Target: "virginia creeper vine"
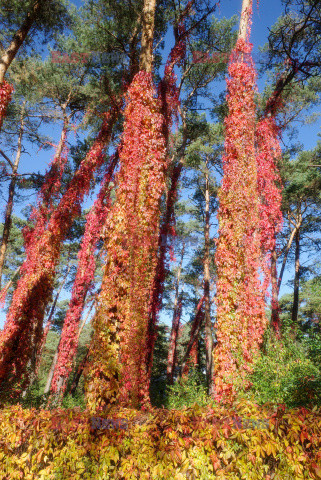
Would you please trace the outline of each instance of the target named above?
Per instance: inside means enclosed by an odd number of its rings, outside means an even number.
[[[165,185],[166,156],[165,141],[162,133],[164,128],[160,102],[156,98],[151,73],[140,71],[134,78],[128,90],[126,107],[124,112],[125,122],[119,154],[120,160],[120,170],[117,177],[117,198],[108,216],[106,227],[107,236],[106,240],[107,260],[101,291],[99,309],[93,321],[94,333],[90,349],[90,360],[87,370],[86,391],[89,408],[95,410],[117,400],[126,405],[136,405],[148,402],[148,382],[145,359],[145,348],[147,341],[148,304],[157,262],[157,252],[160,210],[160,201]]]
[[[102,185],[99,195],[87,217],[85,231],[78,255],[78,263],[76,276],[73,286],[71,298],[64,322],[59,346],[57,363],[54,372],[51,386],[51,390],[62,395],[66,387],[66,383],[69,375],[72,369],[72,364],[78,345],[78,332],[79,324],[84,306],[86,296],[93,284],[95,269],[95,250],[110,207],[110,201],[109,196],[111,188],[110,184],[118,158],[115,154],[110,164]]]
[[[22,268],[22,273],[12,299],[4,329],[0,335],[0,387],[6,386],[7,390],[15,390],[14,395],[18,395],[28,383],[27,363],[32,353],[32,348],[37,349],[42,337],[42,326],[45,309],[52,294],[55,270],[60,254],[62,242],[65,238],[74,219],[80,213],[80,206],[85,194],[89,191],[94,173],[102,164],[105,158],[104,151],[110,137],[112,128],[118,114],[118,110],[116,107],[106,115],[100,132],[96,140],[69,184],[59,204],[52,215],[44,232],[33,244],[25,261]],[[33,232],[33,238],[38,238],[37,232]],[[30,340],[34,338],[35,346]]]
[[[251,57],[252,46],[243,38],[239,38],[230,60],[227,98],[229,113],[225,121],[226,132],[225,143],[225,154],[223,158],[223,170],[224,174],[219,196],[220,203],[218,215],[219,221],[219,236],[215,258],[217,267],[217,316],[216,329],[217,345],[214,351],[214,370],[215,396],[218,401],[232,399],[236,392],[236,387],[247,387],[245,380],[246,373],[251,370],[251,364],[258,351],[266,323],[264,296],[259,278],[260,258],[259,204],[257,180],[257,168],[254,141],[256,111],[254,101],[255,72]]]

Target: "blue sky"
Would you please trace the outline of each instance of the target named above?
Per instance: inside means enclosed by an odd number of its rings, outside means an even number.
[[[269,30],[282,12],[282,5],[281,1],[275,0],[262,0],[257,7],[256,1],[254,7],[251,40],[253,44],[253,51],[254,61],[259,57],[259,47],[263,46],[267,39]],[[53,156],[54,150],[50,151],[32,151],[32,157],[27,155],[23,156],[20,167],[21,173],[33,170],[45,171]],[[314,125],[304,126],[300,125],[300,140],[303,144],[306,150],[315,146],[318,140],[319,124],[318,120]],[[222,0],[220,5],[216,11],[217,18],[230,17],[236,14],[240,14],[242,0]],[[60,133],[60,127],[55,126],[48,128],[47,133],[53,136],[56,142]],[[172,41],[172,35],[170,34],[165,37],[165,55],[170,50]],[[292,276],[289,272],[285,276],[283,286],[281,289],[281,295],[291,290],[285,285],[286,281]],[[261,93],[264,87],[265,78],[258,79],[258,88]],[[94,202],[92,197],[85,202],[85,207],[87,208]],[[0,329],[3,326],[4,316],[0,311]],[[79,1],[72,1],[78,8],[85,2]],[[3,212],[4,206],[3,198],[1,201],[1,213]],[[168,323],[169,319],[162,315],[161,319]],[[20,208],[16,207],[16,213],[20,214]],[[30,166],[30,158],[32,158],[32,169]],[[224,89],[224,83],[220,86]]]

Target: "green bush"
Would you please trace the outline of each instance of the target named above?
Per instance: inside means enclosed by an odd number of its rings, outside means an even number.
[[[284,403],[289,407],[321,405],[321,374],[319,368],[308,358],[308,354],[305,343],[292,340],[288,334],[283,336],[282,340],[278,340],[268,333],[268,338],[265,342],[262,354],[255,365],[251,379],[253,386],[248,394],[248,398],[255,398],[257,402],[262,403],[270,402],[279,403]]]
[[[189,407],[196,403],[200,406],[205,406],[212,403],[211,398],[207,394],[206,384],[204,376],[198,369],[191,367],[188,376],[185,377],[179,380],[173,385],[168,388],[168,395],[166,401],[167,408],[172,409],[179,409],[183,407]]]

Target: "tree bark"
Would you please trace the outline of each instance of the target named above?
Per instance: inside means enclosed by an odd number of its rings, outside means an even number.
[[[44,395],[50,391],[54,372],[57,364],[61,337],[60,338],[59,343],[56,350],[48,376],[47,383],[45,388]],[[53,398],[50,400],[53,404],[58,402],[58,403],[62,401],[62,388],[66,379],[63,375],[57,380],[58,387],[57,392],[52,395]],[[87,314],[83,319],[79,327],[77,338],[77,343],[78,345],[79,338],[82,331],[86,322],[95,303],[96,299],[92,303],[89,310]],[[83,362],[81,373],[78,379],[77,384],[78,385],[79,380],[84,368],[85,364]],[[86,353],[86,360],[88,356],[88,352]],[[73,380],[74,383],[75,376]],[[47,406],[50,403],[48,402]]]
[[[7,283],[5,287],[1,290],[0,295],[0,306],[4,306],[7,293],[9,289],[12,285],[15,279],[19,273],[21,268],[20,265],[15,271],[12,277]]]
[[[300,229],[302,221],[299,220],[296,225],[294,229],[292,231],[290,237],[288,241],[284,255],[282,264],[278,281],[278,295],[279,293],[279,292],[282,280],[289,251],[292,245],[294,237],[295,237],[297,231]]]
[[[176,282],[175,289],[175,294],[173,316],[172,327],[171,332],[169,349],[168,353],[167,370],[167,381],[169,385],[173,384],[173,378],[175,362],[175,358],[177,345],[177,340],[180,322],[182,306],[182,299],[180,294],[179,296],[179,288],[180,280],[183,258],[184,256],[185,244],[183,244],[180,263],[178,269]]]
[[[180,373],[179,377],[181,378],[186,366],[186,363],[189,357],[192,348],[199,334],[202,322],[204,316],[203,313],[202,308],[204,301],[204,295],[200,300],[197,306],[196,311],[195,317],[193,323],[191,331],[191,336],[184,356],[182,362],[180,370]]]
[[[210,204],[209,181],[209,175],[206,163],[205,180],[205,214],[204,237],[205,242],[204,263],[204,302],[205,324],[205,334],[206,356],[206,373],[208,394],[211,395],[213,388],[213,378],[214,374],[213,369],[213,341],[212,326],[210,310],[210,237]]]
[[[16,157],[15,161],[12,167],[12,171],[11,180],[9,186],[8,200],[7,202],[4,222],[3,233],[0,246],[0,290],[1,288],[1,282],[5,258],[7,250],[11,227],[12,221],[12,215],[13,205],[15,190],[17,179],[17,172],[21,156],[22,144],[22,139],[24,131],[24,116],[25,100],[22,106],[20,125],[20,128],[18,140],[18,145]]]
[[[271,311],[272,309],[271,318],[271,325],[277,337],[280,338],[280,325],[279,306],[278,295],[279,291],[278,288],[277,265],[277,253],[275,247],[273,248],[271,259],[271,274],[272,292],[272,296]]]
[[[44,394],[45,394],[49,393],[53,376],[54,370],[57,363],[60,339],[54,355],[50,369],[48,375],[46,385],[44,390]]]
[[[146,366],[150,378],[153,360],[153,352],[157,334],[157,316],[158,310],[161,304],[164,286],[163,288],[166,273],[165,264],[168,242],[168,237],[172,223],[171,224],[174,214],[174,206],[176,198],[178,182],[183,165],[181,162],[173,168],[171,179],[171,186],[167,195],[166,210],[160,231],[158,244],[159,250],[156,272],[153,284],[152,295],[150,303],[150,307],[148,325],[148,338],[149,338],[146,355]]]
[[[153,48],[154,28],[154,24],[156,5],[156,0],[144,0],[143,14],[142,29],[141,46],[140,63],[140,70],[144,70],[147,72],[151,73],[152,69],[153,61]]]
[[[293,303],[292,314],[292,321],[294,325],[293,326],[297,323],[298,318],[299,298],[300,271],[300,231],[298,228],[295,235],[295,266],[294,289]]]
[[[243,0],[242,3],[242,8],[239,27],[238,38],[238,39],[242,38],[242,39],[246,40],[246,37],[248,28],[248,24],[252,9],[252,0]]]
[[[47,0],[39,0],[35,1],[31,11],[27,15],[22,25],[19,30],[15,33],[11,42],[9,46],[5,52],[2,56],[0,60],[0,84],[2,84],[4,80],[4,77],[9,67],[16,55],[20,47],[24,41],[39,12],[42,5]]]
[[[89,348],[84,358],[80,364],[77,371],[74,375],[71,386],[70,391],[70,393],[73,397],[75,393],[79,383],[79,381],[84,370],[89,354]]]
[[[48,317],[44,331],[42,341],[37,354],[37,362],[35,372],[35,379],[38,375],[38,371],[44,346],[45,346],[47,337],[50,327],[51,326],[53,317],[60,294],[64,286],[68,276],[71,267],[69,264],[62,282],[57,292],[49,313]]]

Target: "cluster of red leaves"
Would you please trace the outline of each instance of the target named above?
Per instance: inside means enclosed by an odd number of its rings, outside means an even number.
[[[134,78],[128,90],[123,134],[119,151],[120,170],[117,176],[117,196],[106,222],[106,241],[107,259],[102,286],[98,311],[93,321],[94,331],[90,352],[90,361],[87,370],[86,388],[88,405],[94,410],[117,399],[122,403],[136,405],[148,401],[148,382],[144,355],[147,343],[148,305],[156,269],[160,211],[160,201],[165,185],[166,155],[165,140],[163,135],[164,123],[160,102],[156,98],[151,74],[141,70]]]
[[[67,234],[74,219],[80,213],[80,206],[85,194],[89,192],[94,173],[102,164],[105,158],[104,151],[109,139],[114,122],[117,117],[116,108],[106,115],[101,129],[95,142],[67,187],[65,192],[42,234],[39,236],[36,229],[33,233],[33,242],[29,244],[28,255],[23,265],[22,273],[12,299],[4,328],[0,335],[0,385],[5,384],[7,389],[15,390],[14,394],[18,395],[28,382],[27,362],[32,356],[33,349],[38,350],[42,337],[42,327],[45,309],[52,294],[55,275],[55,269],[60,256],[61,245]],[[20,388],[13,387],[24,377],[24,381]],[[42,221],[38,227],[42,230]]]
[[[78,345],[78,334],[79,324],[85,301],[87,294],[93,286],[96,263],[94,254],[110,207],[110,184],[117,162],[117,158],[115,155],[110,164],[104,179],[99,195],[87,217],[85,230],[78,256],[78,266],[68,310],[64,322],[59,346],[57,363],[54,371],[51,388],[53,392],[57,391],[59,384],[60,394],[64,392],[69,375],[72,369],[72,364]]]
[[[219,222],[219,236],[215,258],[217,267],[217,344],[214,354],[214,368],[215,396],[218,401],[230,399],[234,396],[236,386],[245,386],[245,374],[251,370],[251,364],[258,350],[266,324],[264,298],[259,278],[260,257],[259,202],[257,184],[257,169],[254,140],[256,110],[254,102],[255,71],[252,61],[244,62],[244,55],[250,56],[251,45],[240,38],[232,54],[229,69],[230,80],[227,80],[228,92],[227,98],[229,113],[225,121],[226,130],[225,145],[225,154],[223,158],[223,180],[219,195],[220,205],[218,214]]]
[[[148,378],[150,378],[153,356],[153,352],[157,334],[158,313],[161,307],[162,297],[167,268],[166,261],[166,256],[169,249],[172,261],[173,256],[173,250],[167,241],[168,235],[175,236],[175,227],[174,206],[176,198],[178,182],[182,168],[181,163],[173,167],[170,177],[170,186],[167,197],[166,211],[161,223],[160,233],[158,241],[158,259],[155,276],[153,281],[152,292],[149,305],[148,341],[146,351],[146,362],[148,373]],[[171,51],[165,66],[164,77],[158,87],[158,96],[161,102],[163,115],[165,120],[163,124],[163,130],[168,150],[170,141],[170,130],[174,120],[178,123],[179,91],[176,84],[177,78],[174,72],[174,67],[184,59],[186,54],[186,41],[185,28],[183,23],[178,26],[178,41]]]
[[[61,180],[68,158],[68,152],[66,146],[67,129],[63,127],[60,143],[57,148],[56,154],[45,175],[44,181],[37,198],[36,204],[33,208],[29,220],[34,224],[30,227],[25,227],[23,231],[26,254],[28,255],[29,245],[31,245],[41,237],[45,230],[46,225],[55,207],[55,202],[57,201],[61,186]]]
[[[4,118],[5,118],[7,107],[11,100],[14,89],[12,85],[11,85],[5,81],[0,85],[0,129],[1,129]]]
[[[276,235],[282,228],[282,220],[281,203],[282,199],[281,190],[281,179],[278,173],[276,162],[281,156],[281,150],[279,140],[279,130],[276,124],[274,117],[270,116],[264,118],[257,123],[256,130],[257,162],[257,178],[258,192],[260,196],[260,216],[261,250],[263,257],[262,269],[264,274],[264,284],[263,288],[266,292],[271,280],[271,252],[275,249],[276,241]]]

